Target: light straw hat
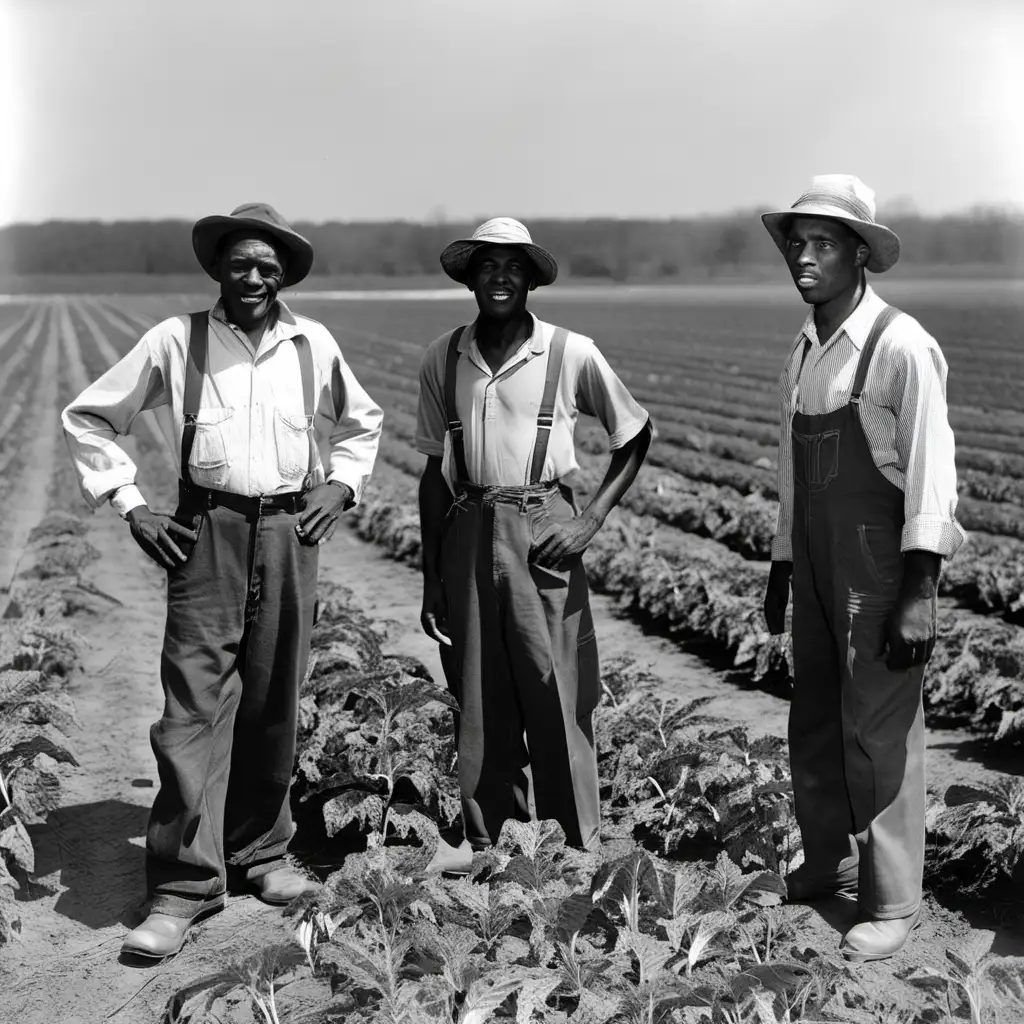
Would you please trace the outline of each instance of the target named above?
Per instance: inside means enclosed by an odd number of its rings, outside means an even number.
[[[844,174],[828,174],[814,176],[809,188],[799,197],[790,209],[762,214],[762,220],[780,250],[785,254],[787,241],[785,233],[788,219],[795,215],[831,218],[845,223],[864,240],[871,251],[866,268],[878,274],[889,269],[898,261],[900,253],[900,240],[891,229],[875,221],[876,208],[874,191],[855,176]]]
[[[472,254],[482,245],[499,245],[520,247],[529,257],[537,269],[536,285],[550,285],[557,277],[557,264],[554,258],[548,251],[534,243],[527,228],[519,221],[506,217],[498,217],[487,221],[479,226],[470,238],[459,239],[449,244],[440,255],[440,262],[445,272],[459,283],[466,284],[466,275]]]

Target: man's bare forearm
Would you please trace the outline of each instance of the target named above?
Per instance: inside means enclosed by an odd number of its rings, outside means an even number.
[[[440,576],[440,541],[444,520],[453,500],[451,492],[441,472],[441,458],[430,457],[420,479],[419,490],[419,501],[422,554],[422,569],[425,580],[436,581]]]
[[[636,436],[612,454],[612,458],[603,480],[594,497],[583,512],[584,516],[603,524],[609,513],[620,501],[635,479],[645,459],[653,434],[652,422],[649,420]]]

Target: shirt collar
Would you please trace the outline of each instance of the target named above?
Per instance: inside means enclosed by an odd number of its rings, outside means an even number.
[[[273,306],[261,343],[274,344],[280,341],[289,339],[300,333],[295,317],[283,300],[278,298]],[[215,319],[236,330],[241,330],[237,325],[233,324],[228,320],[225,312],[222,298],[218,298],[215,304],[210,311],[210,316]]]
[[[837,330],[831,339],[826,339],[826,345],[844,332],[856,350],[860,351],[865,343],[876,318],[884,304],[870,286],[866,284],[864,293],[858,305]],[[812,308],[806,317],[797,345],[805,338],[814,345],[819,341]]]
[[[541,321],[536,315],[529,313],[533,324],[530,336],[524,343],[532,354],[540,354],[544,352],[549,344],[551,331],[550,325]],[[458,350],[461,354],[476,340],[476,320],[474,320],[463,333],[458,344]]]

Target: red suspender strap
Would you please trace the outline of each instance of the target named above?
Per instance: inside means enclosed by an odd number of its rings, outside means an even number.
[[[309,449],[307,475],[304,484],[304,490],[312,486],[312,475],[316,467],[317,455],[313,427],[313,421],[315,413],[314,394],[314,369],[311,347],[306,336],[299,334],[292,339],[298,356],[300,369]]]
[[[456,329],[450,337],[447,348],[444,384],[444,402],[447,427],[451,440],[451,448],[455,471],[456,480],[460,482],[470,482],[466,463],[463,430],[463,425],[458,416],[456,405],[456,388],[457,366],[459,359],[459,342],[465,329],[464,325]]]
[[[563,328],[556,328],[549,347],[545,385],[537,422],[537,431],[530,472],[529,484],[540,484],[546,458],[553,421],[554,409],[566,341],[568,332]]]
[[[203,379],[206,370],[208,343],[208,311],[191,313],[188,344],[186,360],[183,402],[183,428],[180,459],[181,478],[187,487],[192,487],[189,465],[196,429],[196,419],[200,405]]]
[[[850,399],[851,404],[858,405],[863,391],[869,366],[875,349],[884,332],[901,312],[893,306],[886,305],[884,309],[879,313],[873,325],[860,356]]]

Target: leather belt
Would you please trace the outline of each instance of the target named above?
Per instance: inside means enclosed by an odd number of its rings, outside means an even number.
[[[246,516],[263,516],[282,512],[292,514],[302,511],[301,501],[304,492],[291,492],[280,494],[257,496],[246,496],[228,492],[185,485],[183,481],[179,481],[179,503],[186,508],[198,511],[218,507],[228,508]]]

